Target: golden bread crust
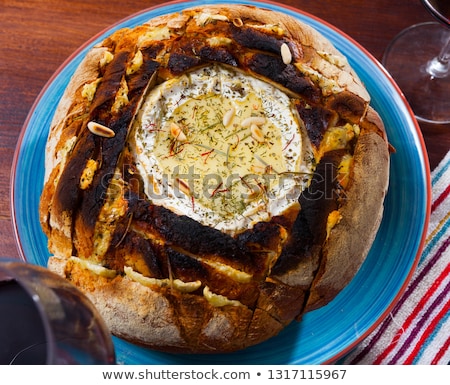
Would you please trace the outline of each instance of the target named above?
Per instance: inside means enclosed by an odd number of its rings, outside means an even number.
[[[40,216],[51,254],[48,267],[71,281],[89,296],[114,334],[130,341],[164,351],[198,353],[235,351],[261,342],[277,334],[294,319],[299,320],[304,313],[327,304],[351,281],[366,257],[380,224],[389,175],[388,145],[383,122],[370,105],[370,96],[345,58],[319,32],[287,15],[250,6],[219,5],[195,8],[153,19],[139,27],[117,31],[90,51],[74,74],[57,108],[51,127],[47,146],[45,183],[40,205]],[[144,194],[133,153],[129,147],[128,137],[147,92],[156,85],[198,68],[214,64],[241,71],[275,86],[289,95],[314,151],[316,168],[310,185],[290,212],[231,236],[156,205]],[[330,134],[336,127],[342,132],[348,131],[344,145],[330,145]],[[89,122],[95,122],[101,126],[93,129]]]

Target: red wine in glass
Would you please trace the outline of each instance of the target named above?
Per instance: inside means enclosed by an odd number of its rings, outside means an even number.
[[[10,281],[0,282],[0,365],[21,364],[27,365],[36,364],[45,364],[47,360],[47,354],[46,337],[43,323],[37,307],[28,293],[14,280],[8,280]]]
[[[450,2],[447,0],[422,0],[422,2],[428,11],[441,22],[448,25],[450,18]]]
[[[405,96],[418,120],[423,122],[444,124],[450,122],[450,0],[421,0],[426,9],[436,18],[437,22],[430,22],[413,25],[400,33],[388,46],[383,57],[382,63],[394,79]]]
[[[115,364],[115,354],[112,338],[103,320],[94,306],[84,294],[66,280],[43,267],[0,257],[0,364]]]

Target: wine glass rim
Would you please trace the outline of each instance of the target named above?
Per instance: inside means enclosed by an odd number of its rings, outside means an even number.
[[[411,30],[419,26],[435,25],[439,25],[439,23],[435,21],[428,21],[424,22],[421,22],[411,25],[406,28],[402,30],[392,39],[388,45],[385,50],[381,61],[382,65],[384,65],[386,60],[386,56],[392,46],[398,38],[407,33]]]
[[[424,6],[437,20],[443,24],[448,27],[450,27],[450,19],[443,14],[440,10],[434,7],[430,1],[431,0],[421,0]]]

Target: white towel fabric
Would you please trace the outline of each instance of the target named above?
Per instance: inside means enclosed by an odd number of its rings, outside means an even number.
[[[432,202],[430,220],[426,241],[418,266],[406,290],[387,318],[345,358],[339,361],[340,364],[448,364],[450,360],[450,151],[431,175],[432,193]]]

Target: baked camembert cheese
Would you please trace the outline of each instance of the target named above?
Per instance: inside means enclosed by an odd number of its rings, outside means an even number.
[[[138,169],[144,181],[146,194],[152,201],[182,215],[186,215],[202,224],[232,234],[251,228],[256,223],[269,220],[298,205],[298,199],[313,173],[312,150],[307,137],[302,130],[299,116],[287,95],[270,84],[230,69],[214,65],[168,80],[152,90],[147,97],[135,124],[133,145]]]

